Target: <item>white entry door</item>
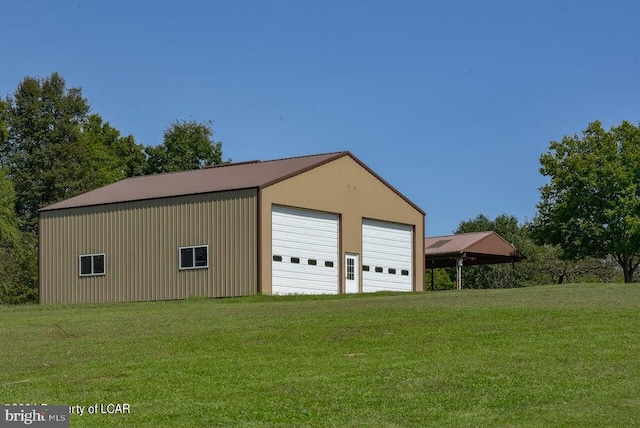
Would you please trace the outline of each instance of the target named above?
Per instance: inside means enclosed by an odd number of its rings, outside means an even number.
[[[345,256],[345,263],[344,267],[345,275],[345,293],[359,293],[359,259],[358,254],[346,253]]]

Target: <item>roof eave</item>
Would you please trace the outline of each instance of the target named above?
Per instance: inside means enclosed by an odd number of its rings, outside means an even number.
[[[127,200],[106,202],[64,207],[49,208],[57,204],[53,204],[47,207],[40,208],[37,213],[45,212],[49,212],[74,209],[93,207],[106,206],[126,203],[146,201],[159,200],[189,196],[220,193],[238,191],[253,189],[258,189],[258,186],[250,186],[246,187],[241,187],[229,189],[201,192],[188,193],[184,194],[153,197],[131,199]]]

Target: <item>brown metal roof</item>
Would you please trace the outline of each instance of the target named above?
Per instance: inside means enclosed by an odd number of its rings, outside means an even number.
[[[491,264],[498,263],[519,262],[524,258],[518,250],[497,233],[492,231],[485,232],[467,233],[462,234],[424,238],[426,267],[452,267],[456,265],[456,260],[462,258],[465,265]]]
[[[256,161],[233,164],[223,164],[208,168],[178,172],[128,178],[51,205],[41,210],[53,210],[67,208],[177,196],[265,186],[297,174],[347,154],[346,152],[324,154],[282,159],[262,162]]]
[[[201,169],[129,178],[50,205],[41,209],[43,211],[159,198],[251,188],[263,188],[304,172],[344,156],[349,156],[424,215],[423,211],[374,172],[348,151],[338,152],[265,161],[254,161],[231,164],[223,164]]]

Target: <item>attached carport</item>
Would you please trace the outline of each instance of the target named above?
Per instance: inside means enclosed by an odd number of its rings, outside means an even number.
[[[524,257],[517,249],[497,233],[489,231],[425,238],[425,268],[431,268],[431,285],[433,289],[433,269],[437,268],[456,267],[457,289],[462,289],[462,267],[467,266],[491,264],[510,263],[514,268],[514,263],[521,261]]]

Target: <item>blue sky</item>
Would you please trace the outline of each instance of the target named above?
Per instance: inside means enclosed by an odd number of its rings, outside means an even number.
[[[125,135],[133,134],[139,144],[160,144],[163,132],[174,120],[214,120],[215,140],[223,142],[223,155],[236,161],[276,158],[346,150],[350,151],[427,212],[426,231],[429,236],[453,233],[459,223],[482,213],[492,218],[504,212],[522,220],[534,217],[544,179],[539,173],[539,157],[553,140],[582,131],[591,120],[601,120],[607,129],[623,120],[640,123],[640,3],[636,1],[375,1],[192,1],[168,2],[40,0],[8,3],[2,6],[0,96],[11,94],[25,76],[45,77],[58,70],[70,87],[81,87],[93,110]]]

